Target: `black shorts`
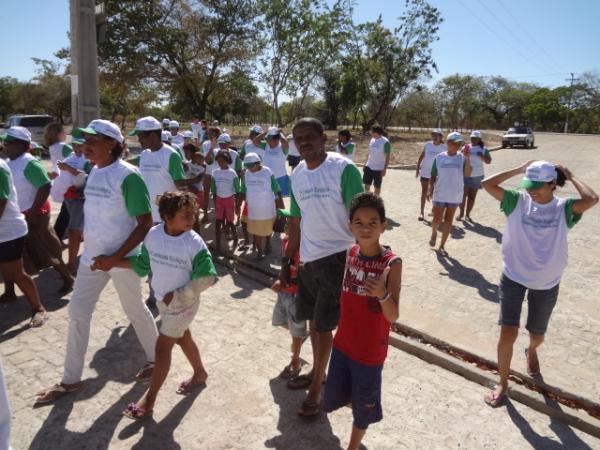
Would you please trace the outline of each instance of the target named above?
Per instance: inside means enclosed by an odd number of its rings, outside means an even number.
[[[0,243],[0,263],[5,263],[15,261],[22,258],[24,250],[26,235],[19,238],[12,240]]]
[[[378,171],[370,169],[368,166],[364,166],[363,173],[363,184],[369,186],[373,184],[376,189],[381,188],[382,182],[382,171],[380,170]]]
[[[287,158],[288,163],[290,167],[295,168],[300,162],[302,157],[293,155],[288,155]]]
[[[297,300],[297,309],[296,314],[297,320],[315,320],[315,331],[320,332],[332,331],[337,327],[339,319],[340,299],[345,266],[346,250],[300,265],[298,277],[299,290]]]

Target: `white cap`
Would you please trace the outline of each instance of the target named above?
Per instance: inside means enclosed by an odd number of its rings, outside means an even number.
[[[169,125],[170,123],[170,119],[166,118],[165,117],[162,121],[162,124],[165,125]]]
[[[269,127],[267,131],[267,136],[275,136],[280,134],[280,131],[278,127]]]
[[[557,178],[557,174],[555,166],[549,162],[541,160],[543,161],[536,161],[532,163],[527,167],[524,178],[523,178],[518,186],[526,189],[536,189],[542,187],[544,184],[554,180]]]
[[[459,132],[450,132],[447,137],[447,141],[452,142],[464,142],[464,138],[462,136]]]
[[[193,138],[193,132],[189,130],[185,130],[187,131],[184,131],[183,136],[185,138]]]
[[[107,120],[99,119],[95,119],[97,120],[92,120],[86,128],[77,128],[72,131],[72,135],[77,138],[85,134],[101,134],[116,140],[120,143],[124,143],[124,139],[120,129],[117,125]]]
[[[442,129],[440,128],[435,128],[431,130],[431,134],[439,134],[441,137],[443,134]]]
[[[476,138],[481,139],[481,132],[479,131],[472,131],[472,133],[470,135],[471,138]]]
[[[169,122],[169,128],[173,129],[175,128],[179,128],[180,126],[178,122],[174,120],[173,120]]]
[[[254,125],[248,130],[257,134],[261,134],[263,131],[262,127],[258,125]]]
[[[253,152],[252,152],[245,154],[243,161],[245,165],[255,164],[253,163],[261,162],[261,159],[259,155]]]
[[[12,141],[10,140],[19,140],[27,142],[31,142],[31,133],[27,128],[19,126],[13,126],[8,129],[5,134],[0,137],[2,140]]]
[[[128,136],[133,136],[138,134],[139,132],[146,131],[162,130],[161,123],[157,119],[151,116],[146,116],[148,117],[143,117],[137,120],[136,123],[135,129],[130,132]]]
[[[217,139],[217,143],[221,144],[222,143],[229,143],[231,142],[231,138],[229,134],[225,133],[224,133],[220,135],[219,136]]]
[[[171,140],[172,134],[168,131],[165,130],[161,132],[161,141],[166,142],[170,142]]]

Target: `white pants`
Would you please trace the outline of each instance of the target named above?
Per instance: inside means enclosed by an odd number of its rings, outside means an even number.
[[[131,269],[124,269],[118,268],[105,272],[99,270],[93,271],[86,265],[80,265],[75,282],[73,294],[69,304],[69,324],[66,356],[62,383],[71,384],[81,381],[86,351],[88,346],[91,319],[97,302],[102,291],[111,278],[119,297],[123,310],[131,323],[144,350],[148,361],[154,361],[155,346],[158,333],[154,318],[142,299],[141,280]]]

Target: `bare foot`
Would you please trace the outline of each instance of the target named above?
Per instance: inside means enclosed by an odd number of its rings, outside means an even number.
[[[540,366],[536,350],[531,350],[528,348],[525,349],[525,354],[527,361],[527,371],[530,376],[536,376],[540,375]]]
[[[437,234],[436,233],[432,233],[429,243],[429,244],[431,247],[435,247],[437,238]]]
[[[504,386],[498,385],[494,389],[484,396],[484,402],[494,408],[502,405],[507,397],[508,386]]]

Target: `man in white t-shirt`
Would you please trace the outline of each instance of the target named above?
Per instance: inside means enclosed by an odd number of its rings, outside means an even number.
[[[355,241],[347,226],[349,206],[355,194],[363,191],[360,173],[352,161],[336,153],[325,151],[326,136],[321,122],[313,118],[303,118],[294,125],[293,136],[302,160],[291,175],[291,195],[290,218],[288,224],[289,243],[282,261],[280,280],[283,288],[289,284],[289,271],[293,256],[300,248],[301,265],[298,276],[297,320],[310,320],[311,339],[313,347],[313,369],[311,373],[294,378],[287,383],[290,389],[310,388],[299,412],[303,416],[314,416],[318,414],[321,389],[332,345],[332,332],[337,326],[339,318],[339,301],[343,279],[346,251]]]

